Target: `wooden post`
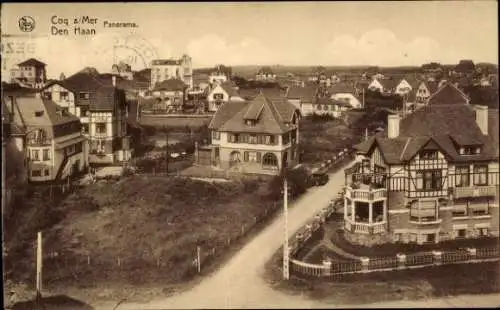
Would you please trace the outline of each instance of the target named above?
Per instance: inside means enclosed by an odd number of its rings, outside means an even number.
[[[36,282],[36,286],[37,296],[41,297],[42,283],[42,270],[43,266],[42,251],[42,232],[38,232],[37,237],[37,263]]]
[[[90,256],[88,253],[87,258],[87,264],[90,265]]]
[[[200,246],[197,246],[197,265],[198,273],[202,272],[201,271],[201,253],[200,253],[201,251]]]

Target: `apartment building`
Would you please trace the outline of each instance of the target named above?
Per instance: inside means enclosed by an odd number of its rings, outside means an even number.
[[[231,102],[223,104],[214,115],[209,125],[211,133],[212,166],[217,169],[246,173],[277,175],[284,166],[293,167],[298,162],[299,150],[299,111],[291,104],[285,101],[271,101],[264,94],[260,93],[251,102]]]
[[[150,86],[152,90],[157,83],[167,80],[172,79],[178,79],[185,83],[188,87],[190,89],[194,87],[193,78],[192,62],[191,58],[187,55],[183,55],[180,59],[161,59],[153,60],[151,64],[151,75]]]
[[[27,174],[27,180],[32,183],[49,182],[66,182],[70,177],[83,171],[88,167],[85,139],[81,131],[81,124],[79,118],[73,115],[50,100],[37,97],[9,97],[7,105],[12,123],[15,127],[13,134],[13,147],[10,151],[25,159],[24,166],[10,161],[9,165],[23,166]]]
[[[117,88],[115,76],[111,80],[102,78],[96,73],[83,71],[75,74],[62,81],[56,81],[49,84],[42,90],[42,96],[55,102],[58,106],[79,118],[82,124],[82,132],[87,139],[89,154],[89,161],[91,165],[104,164],[111,164],[130,160],[132,153],[132,149],[130,145],[130,137],[127,132],[127,105],[124,90]]]
[[[487,107],[464,104],[437,104],[419,109],[402,120],[396,115],[388,115],[388,137],[373,137],[357,146],[358,154],[362,157],[359,162],[345,171],[344,222],[345,235],[350,242],[368,245],[393,242],[410,243],[436,243],[450,239],[475,238],[499,235],[499,219],[498,198],[499,193],[498,110],[489,112]]]

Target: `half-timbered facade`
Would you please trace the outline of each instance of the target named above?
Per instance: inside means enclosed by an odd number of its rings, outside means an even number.
[[[484,236],[499,236],[498,195],[499,191],[498,136],[498,129],[488,124],[489,120],[498,116],[498,112],[489,113],[485,106],[456,105],[441,105],[419,109],[401,121],[397,115],[389,115],[387,137],[374,137],[357,146],[358,153],[365,157],[346,171],[346,182],[344,202],[344,215],[346,235],[354,243],[368,244],[394,242],[413,243],[436,243],[446,240],[464,238],[478,238]]]

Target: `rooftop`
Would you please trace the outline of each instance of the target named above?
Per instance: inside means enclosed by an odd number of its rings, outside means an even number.
[[[46,64],[34,58],[31,58],[27,60],[17,64],[19,66],[28,66],[41,67],[45,67],[46,65]]]

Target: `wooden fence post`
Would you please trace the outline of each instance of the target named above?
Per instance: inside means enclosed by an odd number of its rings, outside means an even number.
[[[87,264],[90,265],[90,255],[87,255]]]
[[[121,261],[119,257],[118,256],[117,263],[120,268],[121,264]]]

